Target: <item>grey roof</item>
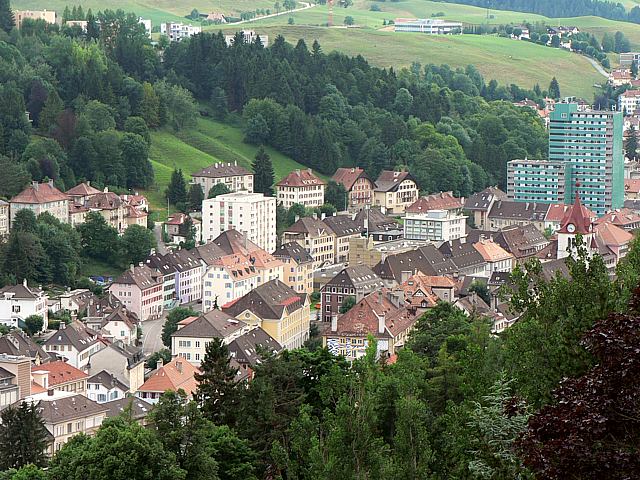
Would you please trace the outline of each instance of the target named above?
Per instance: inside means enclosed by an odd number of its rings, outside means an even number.
[[[202,261],[206,264],[210,265],[216,260],[226,255],[226,252],[219,246],[212,242],[209,242],[204,245],[198,246],[193,250],[194,255],[195,255]]]
[[[474,266],[482,265],[486,263],[483,257],[474,247],[472,243],[468,242],[461,242],[459,238],[449,242],[445,242],[440,246],[439,250],[445,257],[450,259],[459,269]]]
[[[12,373],[1,367],[0,368],[0,380],[15,378],[15,375]]]
[[[258,352],[258,347],[273,353],[278,353],[282,350],[282,346],[272,337],[260,327],[250,331],[231,342],[228,346],[230,356],[234,359],[241,365],[248,365],[253,366],[260,363],[260,356]]]
[[[532,224],[521,226],[515,226],[507,227],[495,234],[494,241],[499,244],[502,248],[511,253],[517,258],[527,257],[533,255],[538,250],[549,244],[549,242],[539,230]]]
[[[0,297],[5,293],[14,293],[14,298],[23,299],[33,299],[38,297],[39,290],[32,289],[22,284],[16,285],[9,285],[4,287],[0,289]]]
[[[366,225],[367,223],[369,227],[369,231],[383,231],[400,229],[400,226],[396,220],[392,217],[387,216],[382,213],[380,209],[376,208],[362,209],[354,216],[354,221],[359,228],[363,231],[367,230]]]
[[[193,174],[192,177],[222,178],[227,177],[236,176],[251,175],[253,174],[244,167],[229,163],[215,163]]]
[[[39,356],[41,362],[45,363],[51,360],[52,356],[43,349],[40,345],[36,343],[25,333],[21,330],[15,329],[9,333],[0,337],[0,354],[15,355],[22,355],[34,359]]]
[[[55,424],[108,412],[108,408],[93,401],[82,395],[78,394],[70,397],[65,397],[54,400],[49,400],[45,399],[37,401],[37,409],[46,424]]]
[[[447,259],[437,249],[434,245],[430,244],[410,251],[387,256],[384,260],[375,266],[373,271],[383,279],[393,279],[399,283],[402,276],[402,272],[410,271],[412,275],[416,271],[421,272],[426,275],[442,275],[451,274],[457,271],[457,267],[451,260]]]
[[[325,235],[334,235],[333,231],[322,221],[316,218],[310,217],[303,217],[285,230],[285,233],[291,232],[296,233],[304,233],[309,235],[312,237],[317,237]]]
[[[105,296],[99,299],[91,298],[86,306],[85,316],[92,317],[96,317],[106,315],[113,312],[117,308],[123,305],[121,301],[110,292],[107,292]]]
[[[137,347],[125,344],[121,341],[116,341],[106,346],[110,348],[116,352],[127,360],[128,368],[131,368],[136,365],[144,361],[144,355],[142,347]]]
[[[379,176],[375,183],[375,191],[384,192],[391,192],[396,191],[401,183],[406,180],[413,180],[415,183],[415,179],[408,171],[393,171],[383,170]]]
[[[466,240],[468,243],[475,244],[481,240],[486,239],[492,240],[496,233],[495,231],[492,231],[476,229],[467,228],[467,233]]]
[[[508,195],[497,187],[487,187],[487,188],[470,196],[465,202],[464,208],[471,211],[476,210],[484,211],[488,209],[493,201],[500,200],[506,200]]]
[[[61,328],[48,339],[45,343],[46,346],[58,345],[70,345],[79,351],[83,351],[98,342],[97,336],[97,332],[89,328],[80,321],[77,320],[68,325],[61,323]]]
[[[624,208],[627,208],[632,210],[637,213],[638,212],[640,212],[640,199],[629,199],[624,201]]]
[[[117,416],[123,413],[127,408],[131,408],[131,415],[134,420],[145,418],[150,412],[153,407],[153,405],[136,397],[125,397],[109,402],[103,403],[102,406],[107,408],[107,416],[108,418]]]
[[[145,290],[161,283],[159,279],[159,272],[156,270],[144,264],[127,269],[113,282],[117,284],[135,284],[139,289]]]
[[[493,204],[488,215],[489,218],[500,218],[531,221],[544,221],[550,206],[549,204],[499,200]]]
[[[118,388],[124,392],[128,391],[129,387],[114,376],[105,370],[103,370],[98,373],[94,375],[87,379],[87,384],[100,384],[109,390],[114,388]]]
[[[236,316],[248,309],[261,319],[281,319],[286,309],[290,311],[302,308],[306,300],[307,294],[297,292],[279,280],[275,279],[261,285],[251,291],[242,297],[231,302],[223,306],[223,311],[228,313],[229,315]]]
[[[246,327],[247,324],[220,310],[214,309],[199,317],[176,331],[171,337],[214,338],[224,338]]]
[[[370,268],[366,265],[354,265],[345,268],[336,275],[323,286],[321,290],[323,290],[328,286],[338,286],[342,287],[347,286],[357,289],[362,289],[362,294],[367,294],[384,286],[384,284],[378,275]]]
[[[145,261],[146,264],[153,269],[159,270],[163,275],[167,275],[176,272],[180,273],[189,271],[198,268],[202,265],[198,256],[185,249],[180,249],[173,252],[169,252],[164,255],[157,253],[149,256]]]
[[[289,258],[293,260],[297,265],[313,262],[313,258],[305,248],[297,242],[289,242],[281,245],[273,254],[273,256],[280,259],[285,258]]]
[[[223,232],[211,242],[217,245],[226,255],[237,254],[242,254],[246,255],[261,248],[259,246],[249,240],[247,236],[235,229],[231,229]]]
[[[337,237],[342,237],[354,235],[359,235],[362,231],[351,218],[350,216],[344,215],[327,216],[323,221]]]
[[[510,280],[510,272],[498,272],[494,271],[491,276],[487,284],[489,286],[501,286],[507,284]]]

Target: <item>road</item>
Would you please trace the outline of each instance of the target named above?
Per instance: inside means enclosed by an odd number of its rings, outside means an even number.
[[[156,252],[163,255],[169,252],[169,251],[162,239],[162,232],[163,224],[160,222],[156,222],[154,226],[154,230],[153,230],[157,245]]]
[[[598,72],[606,78],[608,79],[609,75],[600,64],[595,60],[587,56],[584,57],[594,66],[594,67]]]
[[[245,23],[249,23],[268,18],[277,16],[286,15],[297,12],[314,7],[315,5],[310,3],[300,2],[300,3],[305,6],[291,10],[287,10],[258,17],[251,19],[244,20],[230,24],[231,25],[235,25]]]
[[[143,352],[146,356],[160,350],[164,347],[161,336],[162,334],[162,328],[166,319],[166,315],[163,314],[161,318],[153,320],[149,320],[142,322],[142,342]]]

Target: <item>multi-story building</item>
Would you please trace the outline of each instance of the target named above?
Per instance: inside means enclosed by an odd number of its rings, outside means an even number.
[[[55,187],[52,180],[48,182],[42,183],[34,182],[17,195],[10,200],[10,212],[11,222],[12,224],[17,213],[23,209],[31,209],[37,217],[42,213],[47,212],[63,223],[69,223],[69,197]]]
[[[507,199],[507,194],[498,188],[496,187],[487,187],[487,188],[470,196],[464,203],[464,209],[473,215],[471,218],[474,226],[479,229],[486,230],[489,224],[488,215],[493,205],[497,201]]]
[[[394,32],[408,32],[423,33],[435,35],[452,34],[462,34],[463,24],[459,22],[454,22],[431,18],[425,19],[396,18],[394,22]]]
[[[498,244],[489,239],[481,239],[480,241],[473,244],[473,246],[483,257],[485,264],[485,272],[483,276],[490,277],[493,272],[508,272],[510,273],[515,265],[515,257],[510,253],[505,250]]]
[[[273,280],[256,288],[244,296],[223,306],[223,311],[246,323],[251,326],[262,328],[283,347],[289,349],[300,348],[309,337],[310,313],[309,296],[303,293],[296,292],[279,280]]]
[[[128,269],[115,280],[109,288],[109,292],[119,299],[127,309],[136,314],[141,321],[159,317],[163,310],[164,300],[163,289],[164,285],[161,273],[144,264],[136,266],[131,265]]]
[[[246,235],[247,239],[268,252],[273,252],[276,247],[276,198],[268,197],[261,193],[235,192],[227,194],[220,195],[215,198],[204,200],[202,210],[203,242],[210,242],[225,231],[234,229]]]
[[[406,207],[412,204],[418,199],[419,191],[416,181],[410,173],[406,171],[385,171],[381,172],[375,183],[374,198],[375,205],[392,214],[403,214]]]
[[[25,279],[22,284],[6,286],[0,289],[0,323],[14,327],[18,327],[20,321],[24,321],[28,317],[32,315],[37,315],[43,318],[43,328],[45,331],[48,327],[48,295],[40,288],[29,287]]]
[[[454,197],[452,192],[439,192],[441,193],[422,197],[405,209],[404,228],[404,238],[412,240],[437,241],[448,241],[466,237],[466,222],[467,216],[463,215],[462,211],[464,204],[464,199]]]
[[[297,242],[307,250],[314,260],[314,270],[324,265],[334,263],[335,255],[335,244],[336,236],[330,228],[322,221],[315,217],[305,217],[298,220],[283,233],[283,243],[293,242]]]
[[[42,346],[34,341],[24,332],[20,329],[15,329],[4,335],[0,336],[0,356],[5,355],[12,356],[27,357],[35,365],[39,365],[48,362],[52,360],[52,355],[46,352]]]
[[[79,369],[84,368],[89,362],[90,357],[104,348],[105,346],[98,337],[98,333],[92,329],[87,327],[83,322],[76,320],[67,325],[63,322],[60,323],[60,329],[45,341],[43,346],[46,352],[66,361],[71,365]]]
[[[220,339],[226,345],[251,329],[247,324],[220,310],[214,309],[198,317],[189,317],[178,323],[178,330],[171,335],[171,349],[172,357],[178,356],[199,367],[205,357],[207,345],[215,338]]]
[[[50,389],[81,394],[86,396],[88,374],[63,361],[55,361],[49,363],[33,367],[31,372],[34,382],[45,389]]]
[[[156,404],[160,398],[167,390],[172,391],[177,391],[181,388],[187,395],[188,399],[192,399],[198,384],[194,377],[195,374],[200,372],[199,369],[183,358],[178,356],[165,365],[162,360],[158,360],[157,368],[137,391],[136,396],[152,404]]]
[[[202,26],[195,26],[172,22],[167,22],[165,23],[161,23],[160,28],[160,33],[167,36],[171,42],[178,42],[185,38],[193,36],[202,32]]]
[[[272,255],[284,263],[282,281],[298,293],[304,293],[310,295],[313,293],[313,274],[314,270],[313,266],[314,262],[313,258],[302,245],[296,242],[288,242],[280,246]]]
[[[488,214],[488,224],[485,225],[485,229],[491,231],[499,231],[506,227],[515,226],[525,226],[532,223],[539,231],[544,231],[546,215],[550,207],[549,203],[542,203],[507,201],[501,201],[494,202]]]
[[[170,242],[178,244],[181,242],[186,242],[189,236],[193,235],[195,243],[199,244],[202,238],[202,224],[200,220],[183,213],[178,212],[169,216],[167,220],[164,224],[165,231],[168,237]]]
[[[355,167],[351,168],[338,168],[331,179],[344,187],[347,193],[348,201],[348,205],[337,205],[335,206],[339,211],[347,209],[357,211],[368,205],[372,205],[374,200],[374,195],[375,183],[362,168]]]
[[[5,237],[9,234],[10,218],[10,207],[9,203],[3,200],[0,200],[0,238]]]
[[[628,90],[619,95],[618,100],[618,110],[622,112],[626,115],[635,115],[640,113],[640,90]]]
[[[623,53],[620,53],[619,58],[619,63],[621,67],[630,68],[634,62],[640,62],[640,53],[636,52],[627,52]]]
[[[344,263],[349,261],[350,240],[361,237],[361,230],[355,222],[347,215],[335,215],[328,216],[321,221],[335,234],[334,249],[334,263]]]
[[[123,384],[127,386],[129,392],[134,393],[144,383],[145,377],[145,371],[144,366],[145,356],[142,348],[124,344],[123,342],[115,341],[92,355],[89,364],[89,374],[94,375],[105,370]]]
[[[583,204],[599,216],[610,210],[622,207],[624,200],[624,162],[622,144],[623,139],[622,128],[622,112],[588,110],[580,111],[577,104],[558,104],[550,115],[549,160],[565,162],[565,204],[572,204],[575,200],[577,185],[579,183]]]
[[[349,297],[353,297],[355,302],[359,302],[364,296],[383,287],[384,285],[381,279],[366,265],[356,265],[345,268],[331,279],[320,289],[321,299],[321,318],[326,322],[330,321],[333,314],[343,313],[340,310],[344,301]]]
[[[521,202],[554,203],[560,203],[564,201],[565,195],[565,163],[561,161],[533,160],[523,159],[525,160],[513,160],[507,163],[507,195],[510,200]]]
[[[2,353],[0,356],[0,411],[21,399],[31,394],[31,357],[23,355],[9,355]]]
[[[252,30],[244,30],[233,35],[225,35],[225,41],[228,47],[233,46],[236,36],[236,35],[240,34],[244,43],[247,44],[251,44],[255,43],[258,38],[262,46],[266,48],[268,45],[269,38],[268,35],[262,34],[256,34],[256,32]]]
[[[133,345],[137,342],[138,324],[138,317],[121,305],[112,312],[97,316],[86,316],[82,319],[86,325],[93,330],[99,333],[102,338],[110,342],[121,342],[127,345]]]
[[[299,204],[309,208],[321,207],[324,203],[324,195],[326,183],[315,175],[311,169],[302,170],[296,169],[290,173],[275,185],[278,203],[287,209],[291,208],[294,204]]]
[[[85,395],[91,400],[95,401],[100,404],[124,398],[129,390],[128,386],[123,383],[115,376],[105,370],[103,370],[87,379],[87,392]]]
[[[166,307],[175,304],[182,304],[194,302],[202,299],[202,276],[204,272],[204,267],[198,256],[187,250],[181,249],[163,255],[156,253],[149,256],[145,261],[146,265],[157,271],[162,275],[163,289],[163,301]]]
[[[192,183],[199,184],[202,188],[206,199],[212,187],[217,184],[222,183],[232,192],[245,191],[249,193],[253,193],[253,182],[254,174],[236,163],[216,163],[199,171],[192,175]]]
[[[46,23],[53,24],[57,23],[57,15],[55,11],[45,9],[41,11],[23,10],[14,10],[15,25],[19,28],[25,19],[38,20],[44,20]]]

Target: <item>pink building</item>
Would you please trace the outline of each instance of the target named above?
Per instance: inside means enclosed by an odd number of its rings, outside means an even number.
[[[114,282],[109,288],[110,292],[123,303],[128,310],[136,314],[141,321],[159,317],[162,313],[163,309],[163,277],[160,272],[143,264],[134,267],[133,265],[120,276]]]

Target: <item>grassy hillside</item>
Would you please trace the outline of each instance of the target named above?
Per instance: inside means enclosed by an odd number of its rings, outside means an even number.
[[[199,118],[197,126],[193,129],[177,132],[170,130],[161,130],[152,132],[152,142],[150,157],[155,173],[155,187],[145,192],[154,209],[165,212],[166,204],[164,197],[164,192],[169,182],[171,174],[174,168],[181,168],[185,175],[189,175],[205,167],[217,162],[235,162],[249,169],[259,147],[246,144],[242,141],[243,133],[240,127],[222,123],[206,118]],[[305,167],[277,151],[267,147],[266,149],[272,159],[277,181],[293,170]]]

